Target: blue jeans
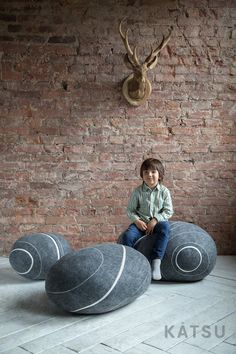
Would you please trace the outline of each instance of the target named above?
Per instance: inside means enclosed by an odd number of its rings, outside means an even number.
[[[155,237],[155,241],[152,253],[152,259],[158,258],[161,259],[165,256],[164,255],[167,245],[169,237],[170,229],[169,223],[166,221],[161,221],[156,224],[153,231],[152,235]],[[144,231],[139,230],[135,224],[133,222],[123,234],[122,239],[122,244],[132,247],[134,247],[135,244],[137,240],[146,234],[146,232]]]

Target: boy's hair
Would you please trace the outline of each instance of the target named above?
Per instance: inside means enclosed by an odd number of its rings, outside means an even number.
[[[159,174],[159,181],[162,182],[164,177],[164,167],[160,160],[153,158],[149,158],[144,161],[143,162],[140,169],[140,175],[142,179],[143,177],[143,171],[146,170],[157,170]]]

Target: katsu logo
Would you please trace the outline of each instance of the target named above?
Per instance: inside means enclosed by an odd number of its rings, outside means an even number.
[[[213,336],[219,338],[221,338],[225,336],[225,327],[223,324],[222,326],[216,325],[205,325],[201,326],[192,324],[187,326],[183,323],[182,322],[181,326],[177,326],[173,325],[170,326],[166,325],[164,330],[165,338],[181,338],[198,337],[209,338]]]

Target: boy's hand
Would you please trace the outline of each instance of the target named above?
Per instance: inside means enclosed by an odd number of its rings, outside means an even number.
[[[141,220],[139,219],[135,221],[135,223],[139,230],[140,229],[142,231],[146,231],[147,229],[147,224]]]
[[[154,217],[147,225],[146,231],[149,235],[153,233],[153,230],[157,223],[157,221]]]

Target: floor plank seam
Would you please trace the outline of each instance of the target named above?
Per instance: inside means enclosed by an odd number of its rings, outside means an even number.
[[[214,277],[228,280],[234,281],[236,284],[236,279],[234,278],[225,277],[218,275],[209,275],[214,278]]]
[[[19,330],[11,332],[8,334],[0,337],[0,339],[3,339],[15,334],[17,334],[23,331],[25,331],[37,326],[47,322],[50,321],[51,321],[55,318],[50,318],[52,319],[48,319],[46,320],[35,324],[27,327],[25,327]]]
[[[222,321],[228,317],[234,314],[236,314],[236,311],[234,311],[229,314],[219,319],[214,323],[212,325],[216,324],[221,321]]]
[[[19,346],[15,348],[19,348],[23,350],[28,353],[33,354],[34,354],[34,353],[26,349],[20,345],[21,346]]]
[[[67,347],[63,344],[60,344],[61,346],[75,353],[77,353],[79,352],[75,350]],[[50,349],[57,347],[57,344],[55,347],[51,347]]]

